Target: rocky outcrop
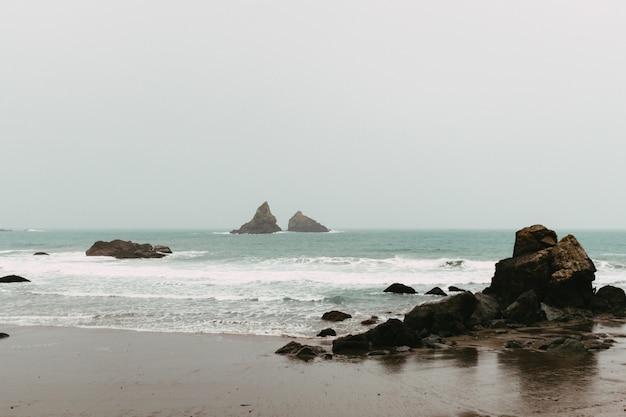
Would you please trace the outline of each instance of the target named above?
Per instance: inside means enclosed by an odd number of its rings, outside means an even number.
[[[0,333],[0,339],[6,338],[9,337],[9,334],[5,333]]]
[[[416,290],[413,288],[404,284],[400,283],[393,283],[384,290],[383,292],[387,292],[399,294],[416,294]]]
[[[303,345],[294,341],[289,342],[289,343],[275,351],[276,354],[285,355],[290,355],[302,360],[307,361],[314,359],[316,357],[324,355],[324,357],[328,358],[333,355],[327,356],[326,350],[319,346]]]
[[[593,295],[592,282],[595,278],[595,266],[574,236],[568,235],[556,244],[556,234],[543,226],[536,225],[517,232],[514,253],[513,257],[499,261],[495,267],[495,273],[490,286],[485,292],[496,296],[503,305],[508,305],[516,300],[522,293],[534,289],[540,301],[544,301],[551,305],[562,307],[568,306],[582,308],[591,306]]]
[[[29,282],[31,281],[27,279],[16,275],[9,275],[0,278],[0,283],[10,283],[25,282]]]
[[[135,243],[131,241],[125,241],[117,239],[110,242],[100,241],[95,242],[86,252],[86,256],[110,256],[119,259],[142,258],[163,258],[166,254],[156,250],[152,245],[147,243],[143,244]],[[166,247],[161,246],[162,250],[165,248],[170,249]]]
[[[45,252],[36,252],[32,255],[39,256],[48,256],[49,254]]]
[[[276,217],[272,214],[268,203],[265,202],[257,208],[256,212],[251,221],[242,225],[239,229],[230,231],[233,234],[265,234],[278,232],[282,230],[277,224]]]
[[[614,314],[621,316],[625,316],[626,302],[626,294],[623,289],[609,285],[607,285],[599,289],[596,294],[596,299],[603,304],[600,309],[612,312]]]
[[[301,211],[297,211],[289,220],[288,225],[288,231],[295,232],[329,232],[330,230],[321,224],[314,220],[304,215]]]

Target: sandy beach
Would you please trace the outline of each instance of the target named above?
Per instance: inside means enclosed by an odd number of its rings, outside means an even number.
[[[488,347],[461,347],[440,351],[421,349],[416,352],[379,357],[318,359],[308,362],[273,353],[292,338],[200,334],[157,333],[93,329],[1,326],[1,330],[11,336],[0,340],[0,415],[4,417],[145,416],[333,416],[522,416],[626,416],[626,344],[623,327],[607,325],[599,330],[617,337],[617,344],[607,351],[563,356],[546,353],[495,350]]]

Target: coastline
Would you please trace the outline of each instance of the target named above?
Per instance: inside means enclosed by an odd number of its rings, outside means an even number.
[[[574,355],[494,350],[484,343],[474,346],[459,344],[456,348],[444,350],[420,349],[412,353],[364,358],[336,357],[332,360],[317,359],[309,362],[275,354],[275,350],[294,339],[285,337],[143,332],[120,330],[0,325],[0,330],[11,336],[0,341],[0,364],[3,374],[0,384],[0,415],[7,417],[142,416],[317,416],[321,415],[462,417],[547,415],[552,416],[626,416],[626,338],[617,336],[615,345],[607,351]],[[616,324],[610,333],[623,335],[626,327]],[[329,342],[315,339],[317,344]]]

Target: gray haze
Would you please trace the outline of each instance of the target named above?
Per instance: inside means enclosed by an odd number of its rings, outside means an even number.
[[[626,3],[622,1],[292,1],[171,1],[19,0],[0,3],[0,95],[1,189],[0,228],[239,228],[266,199],[282,228],[298,209],[331,228],[518,228],[539,222],[553,228],[626,228]]]

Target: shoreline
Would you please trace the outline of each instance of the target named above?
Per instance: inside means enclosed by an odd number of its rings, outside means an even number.
[[[626,416],[626,338],[618,337],[610,350],[576,355],[568,355],[522,350],[495,350],[485,341],[457,338],[456,347],[442,350],[420,349],[410,353],[371,357],[336,357],[332,360],[317,359],[309,362],[273,353],[291,340],[311,343],[311,339],[297,339],[285,337],[182,333],[163,333],[85,328],[0,325],[0,330],[11,336],[0,340],[0,365],[3,375],[0,385],[0,415],[8,417],[149,416],[316,416],[320,415],[462,417],[546,415],[551,416]],[[615,334],[625,334],[626,328],[622,322],[612,329]],[[329,350],[328,342],[315,341]]]

